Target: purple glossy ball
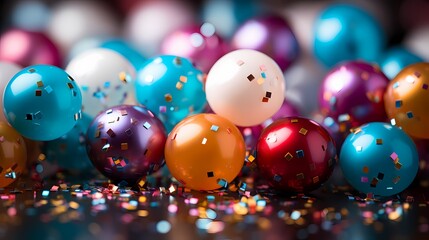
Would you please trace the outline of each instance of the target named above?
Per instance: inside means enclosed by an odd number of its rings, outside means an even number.
[[[330,130],[333,135],[339,133],[344,136],[348,134],[350,129],[357,127],[369,122],[385,122],[387,118],[384,106],[383,97],[386,88],[390,80],[383,74],[379,68],[366,62],[351,61],[340,64],[335,67],[327,74],[322,82],[319,94],[319,101],[321,113],[325,117],[323,124]],[[342,136],[338,143],[340,146],[343,139]]]
[[[161,121],[157,118],[148,110],[141,106],[120,105],[109,109],[97,115],[90,125],[87,132],[87,149],[88,155],[94,166],[105,176],[115,182],[127,185],[135,184],[138,180],[158,170],[164,163],[164,148],[166,140],[166,132]]]
[[[295,116],[299,116],[301,115],[297,108],[291,104],[288,100],[285,99],[282,105],[278,111],[271,117],[272,122],[281,118]]]
[[[247,21],[240,26],[234,35],[231,43],[232,49],[253,49],[264,53],[271,57],[278,65],[284,71],[296,60],[299,54],[299,46],[296,38],[289,25],[283,17],[274,15],[264,16],[254,18]]]

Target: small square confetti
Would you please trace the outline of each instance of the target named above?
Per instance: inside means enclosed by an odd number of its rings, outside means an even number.
[[[301,128],[299,131],[299,133],[305,136],[307,134],[308,130],[304,128]]]
[[[383,144],[383,140],[381,139],[376,139],[376,145],[382,145]]]
[[[298,119],[291,119],[291,123],[297,123],[298,121]]]
[[[402,166],[403,165],[399,162],[396,162],[395,164],[395,168],[398,170],[400,170]]]
[[[31,114],[26,114],[26,118],[24,119],[29,120],[33,120],[33,115]]]
[[[179,81],[183,83],[187,83],[187,79],[188,81],[187,77],[182,75],[182,76],[179,77]]]
[[[145,129],[149,129],[151,126],[151,124],[147,122],[146,121],[143,125],[143,126]]]
[[[165,94],[164,97],[166,102],[171,102],[173,99],[171,94]]]
[[[53,90],[51,86],[50,86],[46,86],[45,89],[45,90],[49,95]]]
[[[218,185],[224,188],[226,188],[228,186],[228,182],[224,179],[219,179],[217,182]]]
[[[394,83],[392,87],[394,88],[392,89],[394,89],[398,88],[400,84],[398,83],[400,82],[395,82],[397,83]]]
[[[302,150],[297,150],[296,153],[298,158],[300,158],[304,157],[304,151]]]
[[[267,69],[265,65],[260,65],[259,67],[261,71],[266,71]]]
[[[249,162],[253,162],[255,159],[256,158],[252,155],[249,155],[247,158],[247,159]]]
[[[42,96],[42,91],[40,90],[36,90],[35,92],[35,96]]]
[[[379,172],[377,176],[378,181],[379,180],[383,180],[384,176],[384,174],[380,172]]]
[[[263,97],[262,100],[262,102],[268,102],[269,100],[269,98],[265,97]]]
[[[257,82],[260,86],[261,85],[263,84],[265,80],[262,78],[258,78]]]
[[[395,176],[392,181],[395,185],[396,184],[400,181],[400,176]]]
[[[400,108],[402,105],[402,100],[396,100],[395,102],[395,106],[396,108]]]
[[[67,82],[68,87],[71,89],[75,88],[74,87],[73,84],[69,82],[68,84]]]
[[[182,62],[181,58],[177,57],[174,59],[174,64],[179,65],[183,64],[182,63]]]
[[[210,129],[212,131],[217,132],[219,128],[220,127],[216,125],[212,125]]]
[[[68,76],[68,79],[71,81],[76,81],[73,79],[74,78],[69,75]]]
[[[362,170],[363,173],[367,174],[369,171],[369,167],[368,166],[364,166]]]
[[[373,178],[370,184],[371,187],[375,188],[378,183],[378,180],[375,178]]]
[[[289,152],[286,154],[285,154],[284,158],[288,161],[290,161],[293,157],[293,155]]]
[[[427,90],[429,86],[429,85],[425,83],[422,85],[422,89]]]
[[[280,175],[275,174],[273,178],[274,181],[279,182],[283,179],[282,178]]]
[[[121,150],[128,150],[128,143],[121,143]]]
[[[406,113],[407,117],[410,119],[414,117],[412,112],[410,111]]]
[[[183,83],[181,83],[180,81],[176,83],[176,89],[181,90],[183,87]]]
[[[244,63],[244,61],[240,60],[239,60],[235,63],[239,66],[242,66]]]
[[[207,172],[207,177],[212,178],[210,177],[214,177],[214,173],[211,171],[209,172]]]
[[[159,109],[160,114],[161,113],[165,113],[167,110],[166,106],[160,106]]]
[[[133,131],[129,128],[125,130],[125,133],[129,136],[131,136],[133,132],[131,132]]]
[[[261,77],[265,79],[266,79],[266,73],[265,72],[261,72]]]
[[[304,178],[304,174],[303,173],[300,173],[296,174],[296,179],[299,180],[303,180]]]
[[[398,157],[398,156],[394,151],[390,156],[390,157],[394,162]]]
[[[116,135],[112,129],[109,129],[106,133],[111,137],[115,137]]]
[[[251,74],[247,76],[247,79],[250,81],[252,81],[256,78]]]
[[[203,145],[207,143],[207,138],[203,138],[202,143]]]
[[[43,87],[44,86],[43,81],[39,81],[35,84],[37,84],[37,87]]]
[[[367,183],[368,181],[368,177],[364,176],[361,177],[361,182],[363,183]]]
[[[319,176],[315,176],[314,178],[313,176],[313,183],[315,183],[319,182]]]
[[[415,73],[414,71],[414,75],[418,78],[420,78],[421,74],[421,73],[416,71]]]
[[[271,92],[267,91],[265,97],[270,98],[271,98],[272,94]]]
[[[27,71],[31,73],[37,72],[36,71],[36,70],[32,68]]]

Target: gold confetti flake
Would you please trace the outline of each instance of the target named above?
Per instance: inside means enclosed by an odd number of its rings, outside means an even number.
[[[257,79],[257,84],[261,85],[266,81],[261,77]]]
[[[71,89],[75,88],[74,87],[73,84],[69,82],[68,84],[67,82],[68,87]]]
[[[187,77],[182,75],[182,76],[179,77],[179,81],[183,83],[187,83],[188,78]]]
[[[365,166],[364,166],[362,170],[363,173],[367,174],[369,171],[369,167]]]
[[[285,154],[284,157],[287,161],[290,161],[293,157],[293,155],[289,152]]]
[[[299,133],[305,136],[307,134],[308,130],[304,128],[301,128],[299,131]]]
[[[394,164],[396,169],[399,170],[401,169],[402,165],[400,162],[397,162]]]
[[[202,143],[204,146],[207,142],[207,138],[203,138]]]
[[[312,181],[313,179],[313,183],[315,183],[319,182],[319,176],[314,176],[316,177],[313,177]]]
[[[181,90],[183,87],[183,85],[180,81],[176,83],[176,89]]]
[[[297,119],[291,119],[291,123],[298,123],[300,121]]]
[[[171,94],[165,94],[164,97],[166,102],[172,102],[173,99]]]
[[[121,143],[121,150],[128,150],[128,143]]]
[[[121,82],[126,83],[127,83],[127,74],[124,72],[120,72],[119,74],[119,78]]]
[[[383,144],[383,140],[381,139],[376,139],[376,144],[378,145],[382,145]]]
[[[247,159],[249,162],[253,162],[255,159],[256,158],[252,155],[249,155],[247,158]]]
[[[43,87],[44,85],[42,81],[38,81],[37,83],[37,87]]]
[[[304,178],[304,173],[299,173],[296,175],[296,179],[299,180],[303,180]]]

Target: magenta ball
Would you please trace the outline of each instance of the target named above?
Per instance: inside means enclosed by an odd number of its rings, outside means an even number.
[[[120,105],[109,109],[95,117],[88,129],[87,134],[87,153],[94,166],[105,176],[115,182],[130,185],[134,184],[140,179],[158,170],[164,163],[164,147],[166,140],[166,132],[161,121],[145,108],[140,106]]]
[[[368,63],[356,61],[351,61],[340,64],[335,67],[327,74],[322,82],[319,94],[319,99],[320,109],[322,113],[326,118],[324,122],[327,126],[339,124],[339,131],[347,131],[351,128],[357,127],[365,123],[372,122],[385,122],[387,118],[384,106],[383,97],[386,87],[390,80],[383,74],[379,68]]]
[[[205,73],[207,73],[216,61],[225,54],[227,53],[227,46],[219,35],[216,34],[214,25],[205,22],[202,26],[190,26],[174,31],[167,36],[162,43],[161,50],[163,54],[167,54],[179,56],[190,59],[194,65]]]
[[[263,125],[255,125],[257,126],[243,127],[238,127],[238,128],[242,135],[245,141],[246,146],[246,150],[250,151],[254,150],[257,144],[259,138],[264,128]]]
[[[268,16],[264,16],[250,19],[242,24],[235,33],[232,39],[231,45],[232,49],[253,49],[264,53],[271,57],[278,65],[284,71],[296,60],[299,54],[299,46],[296,38],[289,25],[283,17],[273,15]]]
[[[0,36],[1,40],[0,49],[0,60],[14,63],[25,67],[31,65],[41,64],[52,65],[60,67],[62,63],[59,51],[55,44],[43,33],[39,32],[35,32],[17,29],[12,29],[5,32]]]

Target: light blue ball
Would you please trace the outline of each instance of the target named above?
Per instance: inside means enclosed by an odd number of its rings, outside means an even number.
[[[380,62],[380,64],[381,68],[384,73],[389,79],[393,79],[403,68],[409,65],[414,63],[423,62],[423,59],[412,53],[406,49],[402,47],[395,47],[386,52],[382,58]]]
[[[140,67],[144,64],[145,60],[145,59],[141,53],[127,42],[121,39],[112,39],[104,41],[100,45],[100,47],[103,48],[109,49],[117,52],[124,56],[127,60],[129,60],[136,69],[140,69]]]
[[[363,60],[371,62],[376,61],[384,49],[385,45],[385,35],[380,25],[373,17],[363,10],[353,5],[341,4],[336,4],[330,6],[324,10],[315,22],[314,35],[314,53],[316,58],[327,67],[331,67],[342,61],[353,60]]]
[[[387,123],[373,122],[362,126],[356,129],[354,133],[349,134],[341,148],[340,158],[339,162],[344,175],[348,182],[356,189],[364,193],[372,193],[376,195],[389,196],[399,193],[406,189],[413,181],[417,173],[419,165],[419,160],[416,146],[410,137],[400,129]]]
[[[77,120],[81,117],[82,97],[79,88],[72,78],[63,70],[57,67],[48,65],[34,65],[23,69],[14,76],[9,82],[5,89],[3,99],[5,116],[10,124],[21,134],[27,138],[39,141],[49,141],[61,137],[72,129],[75,125]]]
[[[67,133],[59,138],[51,141],[45,142],[44,147],[44,152],[46,156],[46,161],[59,167],[60,169],[78,173],[83,171],[95,169],[92,164],[87,154],[86,147],[86,142],[85,138],[87,130],[92,120],[92,118],[88,115],[83,113],[82,118],[78,120],[75,126]]]
[[[186,117],[203,111],[206,104],[206,97],[204,92],[202,79],[203,75],[201,71],[195,68],[188,59],[169,55],[165,55],[147,60],[137,74],[136,89],[136,96],[137,100],[140,104],[144,105],[156,115],[164,124],[169,132],[175,125]]]

